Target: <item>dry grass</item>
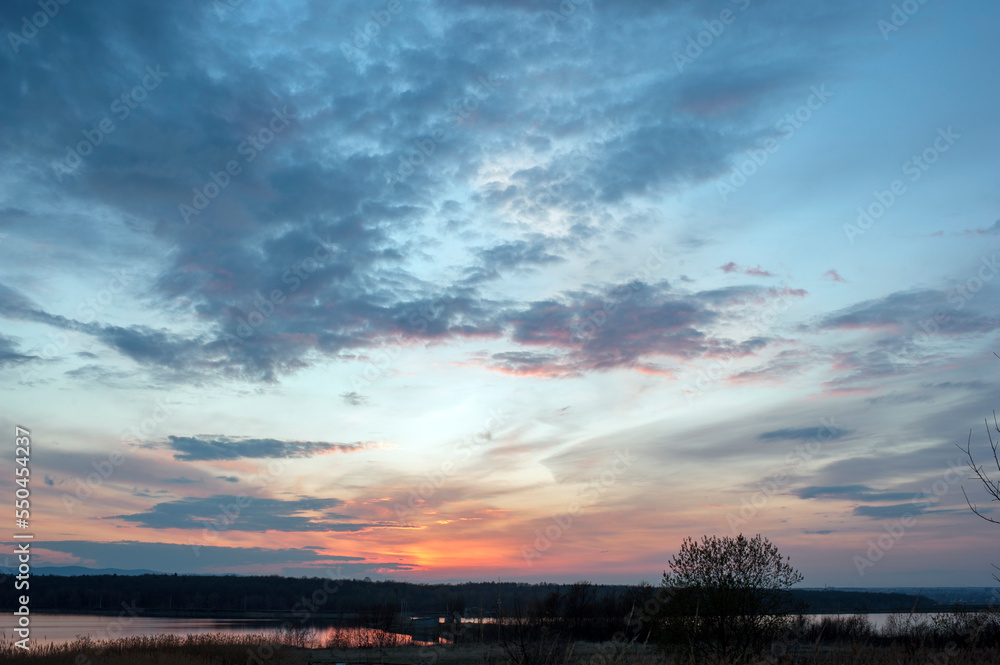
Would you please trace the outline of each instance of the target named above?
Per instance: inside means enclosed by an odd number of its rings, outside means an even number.
[[[61,645],[36,645],[27,651],[16,647],[10,642],[0,644],[0,662],[31,665],[244,665],[263,661],[275,665],[291,665],[300,661],[296,659],[296,648],[275,644],[273,635],[259,634],[233,635],[205,634],[182,637],[171,635],[141,636],[97,641],[85,638]]]
[[[122,639],[104,642],[82,640],[59,647],[40,647],[27,652],[4,645],[0,648],[0,662],[30,665],[235,665],[326,665],[336,663],[364,664],[433,665],[514,665],[505,659],[503,648],[497,645],[404,646],[360,649],[340,648],[309,649],[287,645],[279,646],[259,635],[203,635],[184,638],[169,636]],[[634,645],[626,649],[614,644],[575,643],[554,656],[550,665],[738,665],[891,665],[908,664],[945,665],[994,665],[1000,661],[1000,649],[942,649],[863,645],[799,645],[783,653],[768,654],[751,659],[736,660],[720,656],[693,658],[683,653],[666,654],[650,646]]]

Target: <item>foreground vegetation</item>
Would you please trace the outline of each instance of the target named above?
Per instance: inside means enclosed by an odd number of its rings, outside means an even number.
[[[661,665],[700,663],[731,663],[895,665],[899,663],[925,663],[929,665],[975,665],[1000,662],[1000,612],[958,612],[929,615],[893,615],[883,627],[876,629],[865,616],[793,617],[780,637],[756,652],[739,655],[719,651],[693,654],[689,645],[679,643],[656,646],[649,641],[649,633],[634,633],[632,638],[596,643],[568,639],[566,635],[551,631],[528,634],[529,627],[498,633],[496,641],[476,642],[478,630],[461,631],[450,644],[402,645],[409,639],[394,633],[369,633],[366,647],[358,647],[357,634],[345,630],[320,633],[304,630],[239,635],[155,636],[102,641],[83,639],[64,645],[37,646],[27,653],[8,642],[0,644],[0,662],[30,665],[249,665],[300,665],[329,663],[431,665]]]

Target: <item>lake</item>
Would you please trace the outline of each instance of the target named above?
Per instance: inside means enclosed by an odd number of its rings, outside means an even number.
[[[89,637],[95,640],[123,637],[168,634],[181,636],[216,633],[237,635],[251,633],[277,634],[284,620],[265,619],[178,618],[174,617],[147,617],[70,614],[31,614],[31,639],[34,644],[71,642],[78,637]],[[372,633],[368,629],[312,624],[306,630],[307,639],[322,646],[335,636],[359,646],[371,641]],[[18,639],[12,629],[16,626],[16,617],[4,612],[0,619],[0,640]],[[421,645],[430,643],[418,641],[408,634],[390,633],[388,637],[400,645],[410,644]],[[866,615],[877,629],[883,627],[891,613],[874,613]],[[832,615],[809,615],[814,618]]]
[[[71,614],[33,614],[31,616],[31,640],[33,644],[53,643],[57,644],[71,642],[78,637],[89,637],[95,640],[113,639],[124,637],[170,634],[180,636],[207,634],[278,634],[284,620],[277,619],[246,619],[147,617]],[[360,646],[373,640],[376,630],[313,623],[305,627],[306,638],[322,646],[335,637],[349,641],[352,646]],[[16,626],[16,617],[5,612],[0,619],[0,640],[4,641],[20,639],[13,630]],[[384,633],[385,637],[399,645],[421,645],[430,643],[415,640],[408,634]],[[292,625],[297,625],[297,619],[290,619]]]

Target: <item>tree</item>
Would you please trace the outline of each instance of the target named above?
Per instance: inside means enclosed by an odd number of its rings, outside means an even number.
[[[972,434],[971,429],[966,447],[963,451],[968,459],[967,464],[972,470],[976,479],[980,481],[992,501],[1000,501],[1000,481],[995,480],[984,470],[982,465],[977,463],[971,449],[971,440]],[[989,516],[976,505],[972,503],[963,484],[962,489],[968,505],[973,513],[988,522],[1000,525],[1000,521]],[[1000,472],[1000,455],[998,455],[998,446],[1000,446],[1000,438],[994,441],[987,421],[984,420],[994,462]],[[1000,425],[997,421],[996,413],[994,411],[994,430],[1000,434]],[[994,574],[994,578],[1000,581],[1000,577]]]
[[[741,534],[737,537],[704,536],[700,543],[690,538],[685,539],[678,554],[671,558],[671,573],[664,572],[662,585],[673,593],[661,616],[661,642],[684,642],[694,651],[722,650],[738,656],[760,647],[780,634],[794,608],[789,587],[803,580],[802,575],[791,566],[787,557],[782,557],[775,546],[759,534],[749,539]]]

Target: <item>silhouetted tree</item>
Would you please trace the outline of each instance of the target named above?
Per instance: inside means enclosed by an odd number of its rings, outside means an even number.
[[[759,534],[749,539],[740,534],[737,538],[705,536],[700,543],[690,538],[685,539],[678,554],[670,560],[671,573],[664,572],[662,584],[673,591],[663,610],[660,637],[664,642],[684,642],[694,651],[721,650],[739,656],[762,646],[776,637],[787,624],[788,615],[793,609],[790,587],[804,578],[780,553],[775,546]]]

